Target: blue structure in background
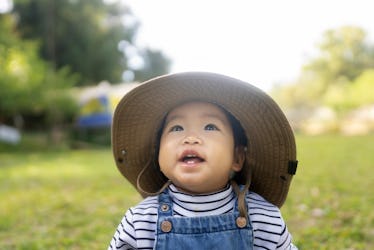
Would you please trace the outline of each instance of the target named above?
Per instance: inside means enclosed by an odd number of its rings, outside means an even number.
[[[104,95],[93,98],[87,102],[82,105],[79,116],[77,120],[77,126],[80,128],[89,128],[106,127],[110,127],[112,122],[112,115],[111,104],[108,96]]]
[[[133,88],[140,85],[137,83],[126,83],[111,85],[106,82],[102,82],[94,87],[89,87],[81,90],[79,99],[80,105],[78,116],[76,119],[74,128],[72,132],[72,139],[77,147],[83,146],[84,147],[90,145],[110,145],[111,139],[111,127],[113,115],[116,106],[122,97]]]
[[[86,146],[89,144],[91,145],[96,144],[106,145],[110,145],[111,138],[110,135],[112,120],[113,113],[112,112],[112,107],[111,96],[104,94],[100,95],[94,96],[81,104],[78,117],[77,118],[73,135],[76,144],[78,145],[78,142]]]

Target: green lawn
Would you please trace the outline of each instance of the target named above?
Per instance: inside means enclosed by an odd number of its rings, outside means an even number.
[[[96,150],[58,151],[12,152],[0,153],[0,249],[106,249],[118,223],[128,207],[137,203],[141,198],[120,175],[115,166],[109,149]],[[337,136],[297,137],[299,165],[298,171],[293,181],[288,200],[282,208],[283,215],[299,249],[374,249],[374,195],[372,194],[374,186],[374,174],[371,168],[374,166],[374,135],[362,137],[343,137]]]

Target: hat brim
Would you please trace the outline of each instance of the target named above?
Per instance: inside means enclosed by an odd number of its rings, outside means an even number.
[[[199,72],[188,72],[168,75],[152,79],[137,87],[124,96],[117,106],[114,114],[112,128],[112,146],[117,167],[124,177],[137,188],[137,181],[141,185],[142,189],[149,193],[156,192],[165,184],[166,180],[157,168],[151,166],[155,159],[155,151],[157,132],[167,112],[179,105],[186,102],[196,100],[214,103],[224,108],[239,120],[248,138],[248,149],[246,157],[251,167],[251,190],[259,194],[280,208],[285,201],[293,175],[289,173],[289,162],[296,162],[296,146],[293,132],[284,114],[271,97],[257,87],[236,79],[218,74]],[[138,176],[143,170],[142,177],[138,181]]]

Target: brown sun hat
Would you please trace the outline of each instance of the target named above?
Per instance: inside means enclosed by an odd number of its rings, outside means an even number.
[[[149,193],[156,193],[168,181],[156,165],[157,134],[164,118],[169,111],[180,104],[190,101],[204,101],[216,104],[222,107],[232,114],[242,125],[248,139],[246,162],[251,170],[251,183],[249,189],[259,194],[272,203],[281,208],[286,198],[292,178],[296,171],[297,164],[296,157],[296,146],[293,132],[284,114],[271,97],[261,90],[245,82],[233,78],[218,74],[202,72],[188,72],[162,76],[149,80],[132,90],[124,96],[117,106],[114,114],[112,128],[112,146],[117,167],[124,177],[145,197]]]

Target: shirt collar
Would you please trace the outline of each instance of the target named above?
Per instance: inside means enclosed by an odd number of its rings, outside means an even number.
[[[233,189],[231,185],[228,185],[223,189],[213,193],[206,194],[202,194],[194,195],[179,191],[175,185],[172,184],[168,187],[170,196],[173,202],[179,206],[179,207],[183,207],[183,210],[195,213],[204,212],[204,213],[209,211],[213,214],[220,214],[222,210],[218,209],[225,207],[233,207],[235,202]]]

